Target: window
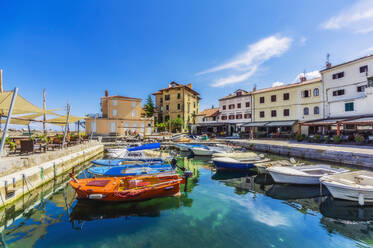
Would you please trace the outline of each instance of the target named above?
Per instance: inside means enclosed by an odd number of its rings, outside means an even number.
[[[362,86],[358,86],[357,88],[357,92],[365,92],[365,87],[367,86],[363,85]]]
[[[165,95],[165,100],[170,100],[170,95]]]
[[[238,103],[237,106],[237,108],[241,108],[241,103]]]
[[[223,105],[222,109],[223,107],[223,110],[226,110],[226,105]]]
[[[316,87],[313,91],[313,95],[315,96],[319,96],[319,89],[317,88]]]
[[[194,101],[193,103],[193,107],[195,108],[196,107],[196,103]]]
[[[272,95],[271,98],[271,102],[276,102],[276,95]]]
[[[319,107],[317,106],[315,106],[314,109],[313,113],[314,111],[314,115],[319,115],[320,111],[319,112]]]
[[[180,118],[180,115],[178,113],[177,118]]]
[[[250,107],[250,102],[246,102],[246,107]]]
[[[367,87],[373,87],[373,77],[369,77],[371,78],[368,78],[368,82]]]
[[[289,93],[284,93],[283,96],[283,100],[289,100],[290,98],[290,97]]]
[[[229,109],[234,109],[235,108],[235,104],[230,104],[229,107]]]
[[[132,113],[132,117],[136,117],[136,110],[133,110]]]
[[[117,116],[117,111],[118,110],[114,109],[113,108],[112,113],[113,116]]]
[[[163,102],[163,98],[160,98],[160,104],[164,103]]]
[[[289,116],[290,114],[290,110],[288,109],[284,109],[283,112],[283,116]]]
[[[350,111],[354,111],[354,103],[352,102],[348,102],[350,103],[345,103],[345,111],[348,112]]]
[[[180,99],[181,98],[181,94],[179,92],[177,95],[177,99]]]
[[[345,93],[344,89],[339,90],[333,91],[333,96],[338,96],[346,94]]]
[[[166,111],[169,111],[169,105],[166,105]]]
[[[223,120],[227,120],[227,116],[222,116],[221,119]]]
[[[242,94],[242,92],[240,91],[236,93],[237,96],[241,96]]]
[[[170,118],[167,114],[165,117],[165,122],[169,121]]]
[[[181,108],[180,102],[178,105],[177,103],[177,109],[180,110]]]
[[[265,116],[265,112],[264,111],[260,111],[260,118],[264,118]]]
[[[113,106],[117,106],[117,100],[113,100]]]
[[[277,111],[276,110],[272,110],[271,113],[271,117],[276,117],[277,115]]]
[[[303,92],[302,90],[302,95],[304,98],[308,98],[310,95],[310,91],[308,90],[304,90]]]
[[[137,104],[136,102],[132,102],[132,107],[135,108]]]
[[[264,97],[260,97],[260,103],[264,103],[265,102],[265,98]]]
[[[360,69],[360,73],[367,73],[368,71],[368,65],[364,65],[366,66],[361,66]]]
[[[309,108],[307,107],[306,106],[303,110],[303,114],[305,115],[309,115]]]
[[[340,73],[333,74],[332,77],[333,79],[337,79],[345,77],[344,76],[344,72],[338,72]]]
[[[235,119],[235,115],[229,115],[229,119],[231,120]]]
[[[244,114],[244,118],[247,119],[251,118],[251,114]]]
[[[242,114],[237,114],[236,117],[236,119],[242,119]]]

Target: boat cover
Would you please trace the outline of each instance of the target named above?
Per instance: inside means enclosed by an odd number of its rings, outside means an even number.
[[[127,166],[123,166],[109,167],[105,166],[101,167],[93,167],[88,169],[88,171],[92,174],[106,176],[131,176],[135,175],[152,174],[167,172],[171,172],[172,168],[170,164],[159,164],[157,165],[151,165],[143,166],[145,165]]]
[[[149,143],[151,144],[147,144],[131,148],[126,149],[129,151],[149,150],[147,149],[158,149],[162,146],[161,145],[160,143]]]

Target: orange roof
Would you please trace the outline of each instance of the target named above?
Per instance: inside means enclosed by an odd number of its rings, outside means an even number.
[[[152,93],[152,95],[162,94],[163,91],[173,89],[180,88],[184,88],[190,91],[195,95],[198,95],[199,97],[200,94],[191,88],[185,85],[176,83],[176,82],[171,82],[171,84],[173,83],[174,85],[173,87],[169,87],[161,89],[156,92]]]
[[[214,117],[218,115],[219,113],[219,108],[213,108],[209,109],[206,109],[199,113],[198,116]]]
[[[305,85],[321,81],[321,78],[319,77],[317,78],[308,80],[301,82],[293,83],[279,86],[266,88],[257,90],[256,91],[252,91],[251,94],[263,93],[264,92],[272,91],[289,88]]]

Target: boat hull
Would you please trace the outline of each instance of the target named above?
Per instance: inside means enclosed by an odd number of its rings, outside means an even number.
[[[312,185],[316,185],[320,183],[319,178],[322,176],[318,177],[314,177],[297,175],[290,175],[273,171],[269,170],[267,170],[270,174],[273,179],[276,183],[293,184]]]
[[[189,150],[191,151],[194,156],[210,156],[216,152],[212,150],[203,149],[199,148],[190,148]]]
[[[227,162],[215,160],[213,160],[213,162],[217,170],[248,170],[254,167],[254,163],[237,163]]]
[[[359,196],[363,196],[364,200],[364,202],[368,202],[372,203],[373,201],[373,191],[370,190],[358,189],[347,187],[342,187],[326,181],[321,182],[326,186],[333,198],[338,199],[353,201],[358,202],[359,200]]]

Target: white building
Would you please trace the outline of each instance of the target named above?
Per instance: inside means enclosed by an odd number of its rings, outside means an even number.
[[[358,59],[334,66],[327,65],[327,68],[321,71],[323,84],[325,114],[324,118],[348,117],[373,114],[373,55],[369,55]]]
[[[251,93],[244,90],[238,89],[234,93],[220,99],[219,100],[219,110],[220,114],[218,122],[228,124],[227,133],[230,134],[237,131],[239,126],[245,123],[251,122],[252,118],[252,108]]]

